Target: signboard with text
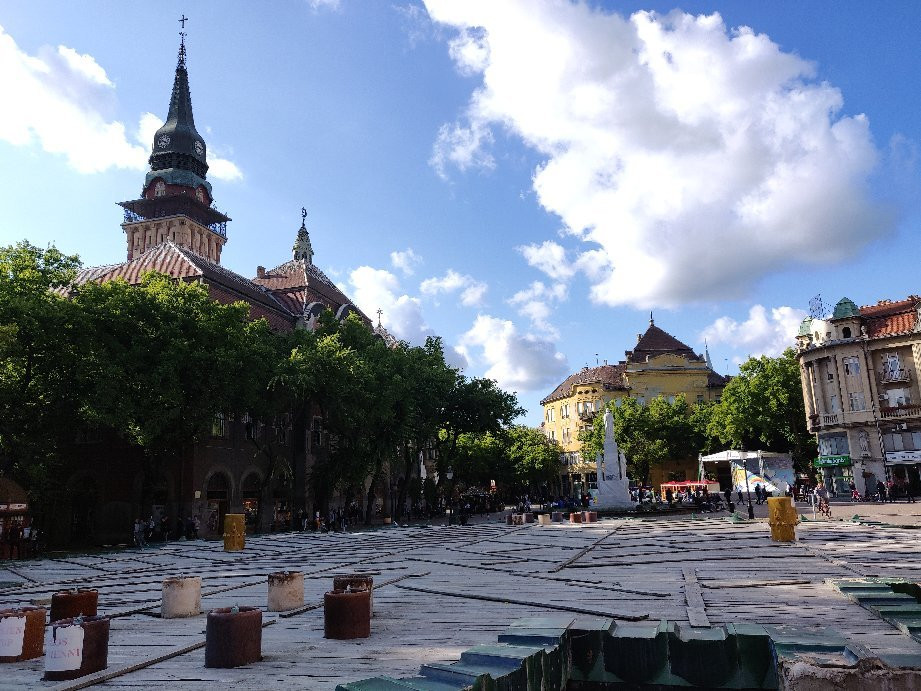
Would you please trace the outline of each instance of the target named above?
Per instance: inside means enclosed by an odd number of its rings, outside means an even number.
[[[849,455],[832,455],[830,456],[820,456],[814,460],[813,464],[815,468],[824,467],[833,467],[848,466],[852,465],[851,458]]]

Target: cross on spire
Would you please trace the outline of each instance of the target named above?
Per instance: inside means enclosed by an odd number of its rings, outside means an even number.
[[[377,309],[378,321],[378,327],[381,327],[381,319],[383,312],[384,311],[380,308]]]
[[[181,17],[178,21],[182,24],[182,29],[184,30],[186,21],[189,21],[189,18],[184,15],[184,12]]]
[[[306,219],[307,215],[307,211],[305,207],[302,207],[301,211],[302,221],[302,226],[300,227],[305,227]]]

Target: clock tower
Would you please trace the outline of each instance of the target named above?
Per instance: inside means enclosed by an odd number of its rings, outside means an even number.
[[[173,87],[166,121],[153,137],[150,170],[146,175],[141,198],[119,203],[125,210],[123,228],[126,235],[128,260],[138,257],[149,249],[166,241],[171,241],[215,263],[220,263],[221,250],[227,239],[226,225],[231,219],[213,207],[212,188],[206,177],[208,169],[206,144],[195,128],[186,63],[185,33],[182,33]]]

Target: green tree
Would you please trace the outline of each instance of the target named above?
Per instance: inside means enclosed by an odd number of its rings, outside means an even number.
[[[90,335],[78,311],[62,294],[73,278],[80,265],[78,257],[65,255],[53,247],[42,249],[25,242],[0,248],[0,471],[19,479],[30,492],[33,501],[39,501],[61,475],[59,451],[63,445],[72,442],[81,422],[80,415],[86,394],[85,351]]]
[[[763,356],[749,359],[741,365],[739,375],[732,379],[723,392],[721,402],[714,408],[708,431],[724,443],[736,446],[744,443],[748,449],[761,448],[779,451],[791,451],[795,465],[800,470],[807,468],[809,460],[816,454],[816,442],[807,430],[799,367],[795,351],[788,349],[778,357]]]
[[[532,490],[544,488],[551,488],[555,486],[562,470],[561,454],[562,450],[558,442],[549,440],[540,430],[522,425],[513,425],[503,435],[507,440],[507,455],[516,480],[519,484]]]
[[[698,406],[690,406],[683,395],[679,395],[672,401],[660,396],[643,405],[633,398],[622,398],[619,406],[609,401],[608,406],[612,413],[614,437],[627,459],[629,475],[644,484],[648,483],[651,468],[667,460],[682,459],[696,456],[708,443],[708,439],[701,429],[702,421],[707,419],[707,413]],[[581,452],[584,458],[593,458],[603,451],[604,430],[603,415],[596,415],[591,428],[580,435],[582,443]]]

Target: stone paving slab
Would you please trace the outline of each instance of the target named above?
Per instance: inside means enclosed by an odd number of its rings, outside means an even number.
[[[167,620],[134,611],[146,607],[158,612],[162,579],[178,575],[202,576],[203,608],[243,605],[266,607],[266,574],[283,569],[304,571],[306,603],[320,603],[336,572],[373,572],[376,584],[408,577],[375,590],[371,638],[357,641],[324,640],[322,607],[287,618],[264,612],[264,620],[277,622],[263,629],[263,662],[232,670],[206,670],[203,649],[196,650],[104,682],[103,687],[211,689],[218,683],[245,689],[284,688],[333,689],[340,683],[375,677],[411,677],[423,666],[460,660],[462,653],[478,645],[495,645],[515,620],[569,618],[578,622],[603,613],[614,622],[667,620],[691,631],[701,609],[711,625],[761,625],[817,632],[832,628],[872,653],[906,661],[921,655],[921,643],[847,599],[828,580],[879,577],[917,579],[921,574],[921,557],[914,548],[918,532],[852,523],[807,522],[798,528],[799,542],[787,546],[771,542],[765,522],[733,524],[719,518],[609,519],[597,523],[507,526],[502,522],[457,526],[399,528],[347,534],[291,533],[249,538],[243,553],[224,553],[219,542],[192,541],[98,555],[80,555],[8,564],[19,576],[0,567],[0,580],[24,584],[0,589],[0,607],[46,602],[54,591],[75,585],[99,588],[101,614],[126,614],[112,619],[109,662],[112,669],[204,640],[205,616]],[[0,688],[52,688],[54,684],[41,681],[42,661],[2,665]],[[689,618],[689,594],[692,598],[695,622]]]

